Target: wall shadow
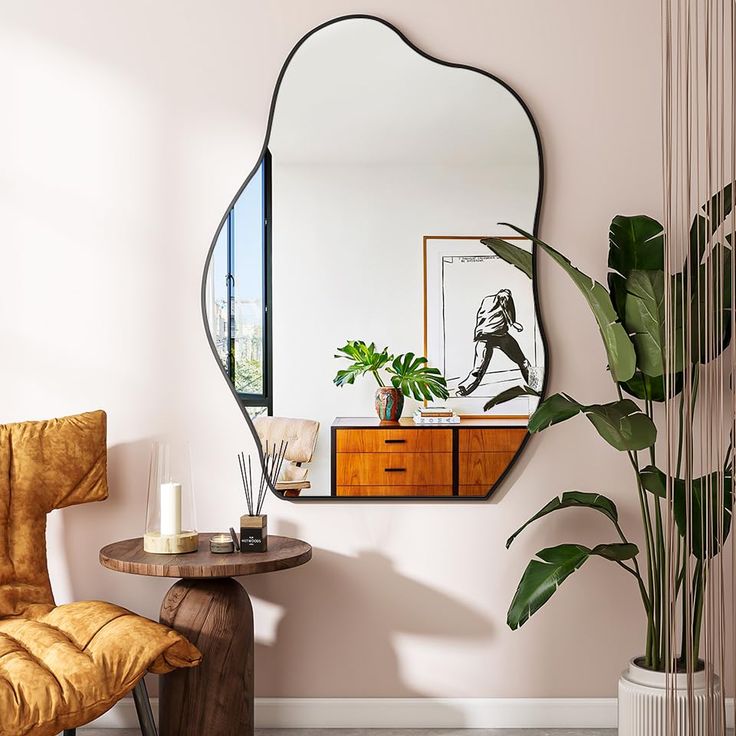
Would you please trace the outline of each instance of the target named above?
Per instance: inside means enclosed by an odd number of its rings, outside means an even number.
[[[428,697],[406,683],[395,645],[396,634],[406,634],[462,640],[487,639],[494,631],[488,619],[477,611],[437,590],[407,577],[396,570],[391,560],[379,551],[371,550],[350,556],[316,547],[311,561],[301,568],[240,579],[252,597],[280,606],[283,612],[276,629],[273,644],[256,644],[256,692],[260,696],[321,697],[380,697],[403,698]],[[274,533],[298,537],[298,527],[290,522],[276,522]],[[459,716],[451,706],[437,704],[439,710],[453,712],[452,719],[456,723]],[[322,671],[331,673],[326,679],[321,676]]]

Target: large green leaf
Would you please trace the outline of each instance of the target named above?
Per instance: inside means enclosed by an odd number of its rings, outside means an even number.
[[[690,246],[688,259],[688,268],[694,280],[695,273],[709,247],[712,237],[732,210],[734,202],[734,192],[732,184],[728,184],[700,208],[703,214],[698,213],[693,220],[690,231]]]
[[[521,229],[507,223],[500,223],[510,227],[535,243],[562,267],[583,295],[592,311],[599,328],[607,354],[609,367],[615,381],[627,381],[633,376],[636,365],[636,356],[634,347],[614,308],[609,294],[605,287],[573,266],[569,259],[547,244]]]
[[[554,424],[567,420],[582,412],[594,426],[602,438],[615,448],[622,451],[642,450],[653,445],[656,440],[656,427],[652,421],[632,400],[625,399],[605,404],[583,405],[566,395],[557,393],[544,400],[530,418],[528,428],[531,433],[540,431]]]
[[[520,627],[549,600],[565,579],[578,569],[593,555],[607,559],[620,561],[633,558],[639,552],[635,544],[613,544],[599,545],[592,549],[576,544],[564,544],[544,549],[537,553],[537,558],[530,561],[523,575],[513,599],[507,615],[507,624],[512,630]]]
[[[712,249],[702,265],[698,269],[696,282],[690,285],[690,311],[685,317],[685,326],[690,320],[691,326],[691,348],[693,359],[705,364],[711,359],[720,355],[730,341],[731,333],[731,272],[732,254],[730,248],[721,244],[716,244]]]
[[[374,343],[368,344],[360,340],[349,340],[344,347],[337,348],[336,358],[345,358],[351,361],[352,365],[347,368],[338,371],[333,381],[338,386],[353,384],[356,378],[368,372],[375,373],[392,359],[386,347],[381,351],[377,351]]]
[[[657,433],[656,427],[650,418],[640,410],[634,402],[628,399],[601,405],[591,405],[584,407],[585,414],[604,439],[615,448],[622,451],[642,450],[655,444]]]
[[[617,509],[614,502],[601,494],[576,491],[566,491],[559,497],[553,499],[509,537],[506,543],[507,549],[522,531],[533,522],[553,512],[563,509],[581,507],[588,508],[600,512],[616,524],[618,520]]]
[[[533,396],[537,397],[542,396],[540,392],[526,385],[522,386],[517,385],[503,391],[490,399],[484,406],[484,411],[488,411],[492,408],[506,402],[522,396]]]
[[[729,536],[732,519],[733,489],[733,479],[731,473],[727,471],[720,480],[723,488],[719,488],[719,473],[713,473],[692,480],[691,493],[684,479],[677,478],[673,479],[671,493],[673,497],[673,511],[679,534],[688,541],[690,551],[696,558],[703,559],[719,553],[719,527],[724,541]],[[659,497],[666,498],[667,492],[667,477],[663,471],[650,464],[639,472],[643,488]],[[690,499],[690,523],[687,515],[688,495]]]
[[[521,579],[507,614],[507,624],[513,630],[520,627],[550,599],[562,582],[585,563],[589,559],[590,550],[582,545],[565,544],[544,549],[537,553],[538,558],[530,561]]]
[[[582,411],[582,405],[572,399],[566,395],[561,393],[556,393],[542,401],[529,419],[528,429],[530,433],[539,432],[554,424],[562,422],[575,416]]]
[[[666,498],[667,492],[666,481],[666,475],[659,469],[655,466],[649,464],[638,473],[643,487],[652,494],[661,498]]]
[[[719,529],[725,542],[731,528],[733,497],[733,480],[730,473],[721,477],[723,487],[719,488],[719,478],[717,472],[692,480],[692,492],[688,494],[688,488],[684,480],[676,479],[674,486],[674,499],[673,508],[675,519],[680,535],[688,541],[691,553],[698,559],[705,559],[716,555],[720,551]],[[690,499],[690,524],[688,520],[688,495]]]
[[[628,381],[621,384],[622,389],[631,395],[639,399],[660,402],[665,402],[666,384],[664,376],[652,377],[644,375],[641,371],[637,370],[632,378]],[[670,395],[675,396],[682,390],[683,380],[683,376],[682,372],[677,372],[673,377],[672,383],[670,387]]]
[[[410,352],[404,355],[396,356],[386,370],[391,376],[392,385],[396,388],[400,389],[405,396],[414,398],[419,401],[424,400],[430,401],[434,398],[446,399],[449,395],[446,380],[439,370],[428,366],[426,358]]]
[[[619,215],[612,220],[609,233],[609,247],[608,266],[626,278],[634,270],[664,270],[664,237],[663,226],[652,218],[642,215],[628,217]]]
[[[653,377],[662,376],[665,370],[664,309],[664,271],[631,270],[626,280],[626,287],[624,324],[633,341],[637,356],[637,368],[646,375]],[[673,367],[679,370],[682,363]]]
[[[485,245],[498,256],[508,263],[515,266],[524,273],[531,279],[533,276],[533,260],[532,253],[517,246],[503,239],[493,237],[481,239],[481,243]]]

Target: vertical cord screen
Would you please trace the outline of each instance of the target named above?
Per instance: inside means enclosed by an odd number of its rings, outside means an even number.
[[[736,683],[733,649],[736,636],[734,613],[734,549],[729,537],[733,505],[732,482],[736,428],[734,322],[734,229],[732,184],[736,172],[735,87],[736,13],[733,0],[661,0],[662,42],[662,157],[665,231],[664,316],[665,391],[666,444],[666,580],[659,603],[666,612],[665,644],[668,690],[666,729],[667,734],[725,734],[726,714],[725,682]],[[704,671],[706,696],[695,699],[694,677]],[[686,698],[676,691],[676,674],[685,672]]]

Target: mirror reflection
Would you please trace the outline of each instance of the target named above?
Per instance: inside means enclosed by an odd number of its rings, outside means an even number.
[[[277,89],[265,154],[233,206],[217,236],[207,265],[204,300],[211,341],[223,368],[262,443],[287,441],[289,449],[276,491],[288,498],[483,498],[499,484],[527,438],[526,425],[544,384],[545,352],[532,274],[505,263],[480,241],[500,236],[531,253],[531,243],[501,221],[534,233],[540,198],[540,153],[532,120],[517,96],[497,79],[476,70],[451,66],[423,56],[386,23],[363,17],[342,19],[317,29],[298,46]]]

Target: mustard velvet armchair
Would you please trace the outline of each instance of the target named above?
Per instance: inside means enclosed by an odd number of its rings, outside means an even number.
[[[94,720],[132,690],[143,734],[152,736],[156,733],[142,676],[147,672],[163,674],[178,668],[196,666],[202,658],[198,650],[179,633],[108,602],[91,601],[55,606],[48,576],[45,539],[46,515],[53,509],[107,498],[106,414],[97,411],[48,421],[0,425],[0,736],[52,736],[58,733],[75,734],[75,728]]]

